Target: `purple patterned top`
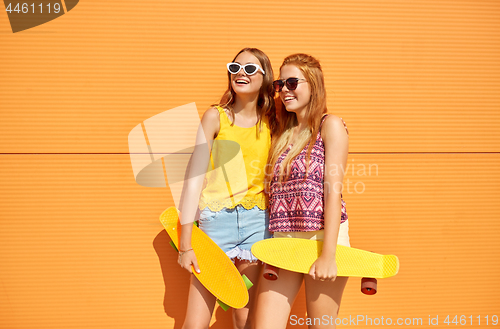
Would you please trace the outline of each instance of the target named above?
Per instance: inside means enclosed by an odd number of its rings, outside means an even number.
[[[285,181],[280,183],[277,176],[282,162],[290,150],[291,146],[278,158],[274,170],[274,175],[270,187],[269,203],[270,215],[270,224],[269,230],[273,232],[315,231],[324,229],[324,179],[325,149],[320,130],[317,135],[316,140],[310,155],[309,174],[304,181],[306,166],[306,155],[309,143],[304,148],[291,163],[291,170],[289,178]],[[345,222],[348,218],[345,206],[345,202],[341,198],[341,223]]]

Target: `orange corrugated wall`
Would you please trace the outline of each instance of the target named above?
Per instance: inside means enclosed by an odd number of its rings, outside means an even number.
[[[259,47],[270,56],[276,73],[284,57],[295,52],[307,52],[321,59],[327,83],[329,111],[344,118],[350,129],[349,180],[344,194],[350,219],[351,244],[358,248],[399,255],[401,266],[397,277],[379,281],[379,294],[367,297],[359,292],[359,278],[349,280],[339,315],[340,319],[358,318],[412,322],[414,318],[423,321],[409,326],[430,327],[429,318],[438,318],[438,327],[449,327],[443,322],[464,319],[467,327],[483,327],[500,313],[496,284],[499,275],[500,219],[500,1],[425,0],[419,1],[260,1],[244,2],[222,1],[85,1],[55,20],[28,30],[12,34],[6,12],[0,14],[0,329],[51,328],[180,328],[185,313],[188,275],[179,269],[157,216],[173,202],[168,188],[146,188],[134,182],[126,138],[133,127],[157,113],[195,101],[200,115],[220,97],[226,86],[226,64],[239,49],[248,46]],[[212,328],[230,328],[230,314],[216,309]],[[305,317],[303,290],[292,312],[299,317]],[[356,327],[373,327],[366,319]]]

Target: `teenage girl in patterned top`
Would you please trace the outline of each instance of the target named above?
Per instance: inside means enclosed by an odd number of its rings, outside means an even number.
[[[208,140],[209,149],[198,147],[193,154],[191,161],[190,177],[195,177],[187,181],[181,206],[183,230],[181,234],[178,263],[191,274],[193,267],[197,272],[204,271],[198,267],[196,256],[191,246],[192,223],[198,207],[200,211],[199,226],[234,262],[241,274],[245,274],[252,282],[257,283],[261,268],[250,251],[253,243],[269,237],[267,203],[264,192],[264,168],[266,164],[271,142],[268,115],[275,115],[275,109],[272,68],[268,57],[261,51],[254,48],[245,48],[236,55],[232,62],[227,64],[228,74],[228,87],[219,104],[205,112],[201,121],[202,129],[197,138],[198,146]],[[208,328],[216,302],[215,298],[192,274],[186,316],[183,329]],[[233,328],[250,328],[249,311],[254,300],[255,288],[249,290],[249,303],[242,309],[233,310]],[[209,167],[205,178],[195,175]]]
[[[277,117],[279,124],[273,138],[268,167],[270,230],[274,232],[274,237],[285,237],[324,240],[322,253],[312,266],[308,275],[281,269],[279,279],[275,281],[261,280],[256,310],[256,328],[261,329],[270,328],[275,329],[286,328],[291,307],[304,279],[305,283],[307,312],[308,318],[322,318],[326,316],[336,319],[347,277],[338,277],[335,256],[337,243],[349,246],[348,225],[344,202],[341,197],[343,174],[348,154],[348,134],[342,119],[332,115],[326,115],[326,94],[323,75],[319,61],[311,56],[303,54],[297,54],[286,57],[280,69],[280,78],[274,82],[275,89],[279,94],[281,101],[278,105]],[[308,328],[332,327],[332,322],[327,323],[317,323]]]

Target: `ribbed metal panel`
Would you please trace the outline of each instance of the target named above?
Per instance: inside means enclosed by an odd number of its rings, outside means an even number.
[[[17,323],[22,328],[64,328],[114,327],[135,328],[140,323],[143,328],[154,328],[159,322],[171,327],[174,321],[183,321],[188,275],[180,270],[158,219],[159,213],[172,202],[167,188],[149,188],[138,186],[132,177],[128,155],[2,155],[0,159],[0,178],[3,184],[0,205],[0,255],[2,291],[2,324]],[[398,255],[401,263],[399,274],[393,278],[381,280],[376,304],[358,293],[359,280],[352,279],[345,296],[341,315],[358,314],[359,309],[386,316],[416,316],[431,309],[433,313],[458,312],[493,314],[499,306],[496,296],[490,286],[500,269],[494,260],[500,248],[498,237],[500,209],[498,202],[499,170],[500,155],[398,155],[351,155],[349,160],[355,170],[348,168],[344,193],[349,216],[351,243],[355,247],[380,253]],[[161,308],[162,303],[166,303],[167,319]],[[364,174],[360,167],[373,168]],[[297,308],[305,301],[299,298]]]

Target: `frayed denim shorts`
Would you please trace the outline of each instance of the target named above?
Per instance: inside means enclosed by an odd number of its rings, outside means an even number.
[[[253,244],[261,240],[272,237],[269,231],[269,216],[267,210],[263,210],[257,207],[250,209],[245,209],[242,205],[238,205],[234,208],[230,209],[224,208],[220,211],[214,212],[207,207],[200,211],[199,228],[203,231],[233,260],[236,258],[253,262],[257,261],[250,251]]]

